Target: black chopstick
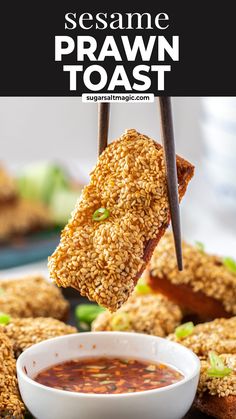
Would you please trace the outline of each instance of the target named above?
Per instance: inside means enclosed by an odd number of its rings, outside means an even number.
[[[167,178],[168,197],[169,203],[172,226],[174,238],[176,257],[179,271],[183,270],[182,251],[181,237],[180,218],[178,188],[177,171],[176,160],[175,147],[173,126],[171,105],[171,101],[170,97],[159,97],[162,137],[165,159]]]
[[[181,240],[180,217],[178,191],[177,171],[176,164],[175,146],[174,139],[171,105],[170,97],[159,97],[161,119],[161,123],[163,143],[167,176],[168,197],[169,203],[172,226],[174,237],[175,247],[178,267],[179,271],[183,269]],[[98,151],[99,155],[103,152],[107,145],[109,124],[110,104],[108,103],[99,103],[98,114]]]
[[[104,150],[107,146],[108,136],[109,123],[110,103],[99,103],[98,108],[98,154],[100,155]]]

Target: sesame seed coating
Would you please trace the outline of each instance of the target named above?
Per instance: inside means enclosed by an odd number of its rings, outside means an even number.
[[[173,334],[168,337],[170,339],[178,342],[189,348],[199,356],[201,361],[201,373],[198,391],[200,394],[207,391],[212,395],[216,395],[223,397],[230,395],[236,396],[236,316],[229,319],[217,319],[213,321],[196,325],[192,334],[184,338],[179,339]],[[210,378],[206,372],[210,366],[208,356],[210,351],[214,351],[223,358],[227,366],[233,369],[233,372],[229,375],[222,378]]]
[[[209,362],[206,360],[201,360],[201,368],[200,379],[199,383],[198,390],[201,393],[207,392],[212,395],[216,395],[220,397],[226,397],[230,395],[236,396],[236,354],[221,354],[220,357],[224,362],[225,366],[233,370],[230,375],[226,376],[222,378],[212,378],[208,376],[207,371],[209,367]]]
[[[112,311],[117,310],[128,298],[132,292],[139,276],[147,263],[144,256],[146,243],[150,240],[156,240],[164,231],[167,227],[169,222],[169,213],[163,151],[159,145],[147,137],[138,133],[134,130],[128,130],[121,138],[111,143],[100,156],[97,164],[90,177],[90,184],[85,187],[68,224],[62,232],[60,244],[49,260],[49,268],[51,276],[60,287],[74,286],[83,295]],[[110,216],[103,221],[97,222],[92,219],[93,213],[101,207],[109,210]]]
[[[76,333],[77,329],[60,321],[55,319],[39,317],[37,318],[13,319],[8,325],[0,327],[0,331],[2,329],[13,344],[14,353],[17,358],[20,354],[20,353],[32,345],[51,338],[68,334]]]
[[[120,313],[127,313],[129,321],[129,328],[125,331],[133,332],[144,333],[163,337],[172,332],[182,319],[182,313],[178,306],[171,302],[165,297],[161,295],[148,294],[144,295],[139,295],[134,292],[134,293],[122,307],[115,313],[111,313],[108,311],[102,312],[92,324],[92,330],[97,331],[110,331],[114,330],[112,326],[112,320]]]
[[[183,241],[182,243],[184,270],[180,272],[176,265],[176,259],[173,238],[171,234],[165,234],[158,246],[155,250],[150,265],[151,275],[157,279],[163,277],[167,278],[170,282],[177,285],[182,284],[190,285],[194,292],[201,291],[206,295],[215,299],[221,301],[226,311],[236,315],[236,275],[228,270],[226,266],[224,266],[222,258],[214,255],[210,255],[200,250],[195,246],[189,244]]]
[[[69,309],[69,304],[64,298],[60,290],[54,285],[48,282],[40,275],[32,275],[17,279],[4,280],[0,281],[0,287],[1,291],[0,296],[0,311],[8,314],[14,317],[18,317],[22,318],[27,317],[53,317],[59,319],[65,319]]]
[[[21,400],[18,389],[16,374],[16,365],[14,357],[12,344],[10,340],[0,328],[0,417],[2,418],[23,419],[25,410],[24,405]]]
[[[0,204],[0,242],[5,241],[9,239],[15,235],[24,235],[33,231],[51,226],[52,222],[51,217],[47,208],[42,204],[38,202],[33,202],[26,200],[20,199],[16,199],[15,201],[4,204],[2,208]]]

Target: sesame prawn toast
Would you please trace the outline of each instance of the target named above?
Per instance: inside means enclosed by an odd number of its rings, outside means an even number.
[[[8,174],[4,167],[0,165],[0,205],[5,205],[6,203],[13,202],[17,197],[17,192],[16,183],[14,179]]]
[[[59,289],[54,285],[50,283],[40,275],[34,274],[23,277],[2,280],[0,286],[1,290],[0,297],[0,311],[6,313],[15,318],[36,317],[52,317],[61,320],[66,320],[69,309],[69,304],[65,299]]]
[[[201,320],[207,320],[222,317],[229,317],[236,314],[236,274],[224,263],[224,258],[214,255],[210,255],[196,245],[192,245],[183,241],[182,243],[184,270],[179,272],[176,265],[174,241],[171,235],[167,233],[162,239],[153,254],[150,264],[150,274],[148,282],[153,290],[162,293],[179,305],[190,314],[197,314]]]
[[[112,311],[117,310],[128,298],[151,257],[153,250],[168,226],[170,219],[163,148],[153,140],[133,130],[127,130],[121,138],[111,143],[100,156],[97,164],[90,177],[90,184],[85,187],[68,224],[62,232],[60,244],[49,259],[49,268],[51,276],[58,285],[65,287],[71,286],[77,289],[83,295]],[[192,165],[181,158],[177,156],[177,166],[179,190],[179,198],[181,199],[193,174],[194,169]]]
[[[207,414],[219,419],[234,419],[236,416],[236,316],[229,319],[216,319],[212,321],[195,326],[192,333],[185,337],[179,338],[174,334],[170,334],[168,338],[182,344],[192,350],[195,354],[199,356],[201,364],[200,379],[198,386],[197,394],[194,403],[195,407]],[[213,350],[223,364],[217,366],[217,363],[212,365],[209,361],[209,355]],[[209,374],[209,368],[213,367],[216,369]]]
[[[14,357],[12,344],[10,340],[0,328],[0,417],[2,418],[23,419],[25,411],[24,405],[21,400],[18,389],[16,374],[16,362]]]
[[[219,419],[236,419],[236,354],[221,354],[221,358],[226,366],[232,369],[231,375],[221,378],[209,378],[207,372],[209,365],[207,361],[203,360],[201,362],[201,371],[197,397],[195,399],[194,404],[198,409],[207,414]]]
[[[52,220],[49,211],[46,206],[39,202],[36,202],[24,199],[17,199],[13,202],[7,202],[2,209],[0,205],[0,243],[7,241],[12,237],[16,236],[21,237],[33,232],[52,227]]]
[[[134,292],[125,304],[115,313],[111,313],[107,310],[99,314],[97,318],[92,322],[92,331],[121,331],[143,333],[164,337],[173,331],[178,326],[182,319],[182,314],[180,308],[165,297],[161,295],[153,294],[139,294]]]
[[[9,323],[5,326],[0,326],[0,331],[3,330],[7,337],[12,341],[13,347],[15,357],[18,357],[22,351],[39,342],[59,336],[76,333],[78,331],[75,327],[68,325],[63,322],[56,319],[50,318],[38,317],[36,318],[27,318],[23,319],[17,318],[12,318]]]
[[[199,324],[194,327],[193,332],[189,335],[185,337],[180,339],[174,334],[169,335],[169,339],[180,343],[189,348],[198,356],[202,359],[206,359],[208,357],[209,351],[213,350],[220,354],[225,353],[234,354],[236,357],[236,317],[231,317],[233,318],[227,319],[223,318],[208,322]]]

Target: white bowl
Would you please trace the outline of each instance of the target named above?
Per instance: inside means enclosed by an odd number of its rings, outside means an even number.
[[[69,335],[55,338],[34,345],[21,354],[17,361],[17,371],[20,393],[25,404],[34,417],[38,419],[177,419],[182,418],[192,404],[196,391],[199,378],[200,363],[195,354],[183,346],[159,337],[133,333],[111,332],[94,332]],[[169,364],[184,374],[184,379],[167,387],[134,393],[103,395],[78,393],[55,389],[39,384],[32,379],[37,373],[50,366],[64,361],[87,357],[122,357],[154,361]]]

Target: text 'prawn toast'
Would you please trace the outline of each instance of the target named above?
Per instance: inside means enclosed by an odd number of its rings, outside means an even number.
[[[168,226],[170,219],[163,148],[153,140],[133,130],[127,130],[121,138],[111,143],[100,156],[97,164],[90,177],[90,184],[86,186],[68,224],[62,232],[60,244],[49,259],[49,267],[51,276],[59,286],[76,288],[82,295],[113,311],[117,310],[128,298],[151,257],[153,250]],[[194,168],[191,164],[177,156],[177,165],[179,189],[179,198],[181,199],[193,174]]]

